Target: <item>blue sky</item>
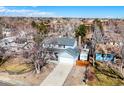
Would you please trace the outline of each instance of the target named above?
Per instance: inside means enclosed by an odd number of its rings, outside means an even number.
[[[31,16],[35,17],[33,16],[40,17],[78,17],[93,18],[95,17],[100,18],[104,18],[108,17],[113,18],[124,18],[124,6],[104,6],[106,7],[102,6],[1,6],[0,9],[0,16]]]

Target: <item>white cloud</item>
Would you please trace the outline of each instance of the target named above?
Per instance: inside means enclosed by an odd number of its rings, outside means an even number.
[[[0,7],[0,12],[5,12],[6,8],[5,10],[5,7]]]
[[[32,10],[26,9],[11,9],[4,7],[0,7],[0,16],[24,16],[29,17],[27,16],[31,17],[35,17],[34,16],[38,17],[42,16],[40,17],[44,16],[45,17],[51,16],[54,16],[54,13],[52,12],[47,12],[36,10],[30,9]]]
[[[36,16],[34,15],[38,16],[42,16],[40,15],[45,16],[54,16],[54,13],[48,12],[31,12],[27,15],[30,16]]]

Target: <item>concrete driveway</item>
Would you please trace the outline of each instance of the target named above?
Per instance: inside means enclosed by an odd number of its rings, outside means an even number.
[[[66,62],[63,63],[62,61],[61,63],[59,63],[56,67],[49,75],[40,85],[43,86],[62,86],[64,84],[64,80],[65,81],[73,66],[73,63],[71,62],[67,63],[69,62],[64,63]]]

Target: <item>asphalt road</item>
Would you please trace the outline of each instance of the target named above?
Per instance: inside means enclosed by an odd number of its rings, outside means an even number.
[[[0,86],[13,86],[13,85],[8,83],[2,82],[0,80]]]

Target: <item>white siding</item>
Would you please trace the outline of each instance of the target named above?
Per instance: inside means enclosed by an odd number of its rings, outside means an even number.
[[[75,58],[66,52],[63,52],[59,54],[59,56],[58,60],[61,64],[61,62],[64,63],[74,63],[75,62]]]
[[[59,62],[62,63],[66,63],[70,64],[74,63],[74,58],[69,58],[59,57]]]
[[[88,58],[88,54],[84,53],[85,54],[80,54],[80,60],[87,60]]]

